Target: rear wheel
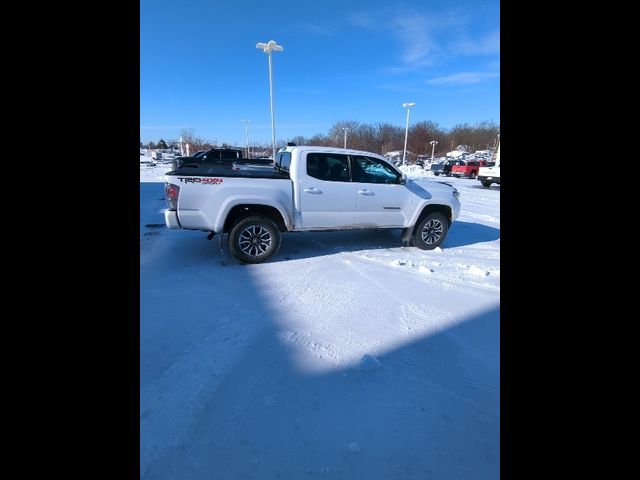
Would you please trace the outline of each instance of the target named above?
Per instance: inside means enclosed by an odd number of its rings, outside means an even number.
[[[441,212],[434,212],[427,215],[419,222],[414,231],[414,245],[423,250],[431,250],[441,245],[448,233],[449,223],[448,219]]]
[[[482,182],[481,180],[481,184],[485,187],[488,188],[493,183],[490,181],[483,180]]]
[[[229,237],[229,247],[232,253],[240,260],[245,263],[260,263],[266,261],[276,254],[279,248],[281,240],[280,232],[277,226],[273,220],[264,216],[250,216],[239,220],[232,228]]]
[[[475,179],[476,175],[476,173],[475,172],[471,172],[469,176],[470,179]]]

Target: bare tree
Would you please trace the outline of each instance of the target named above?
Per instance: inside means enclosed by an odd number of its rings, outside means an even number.
[[[370,151],[377,152],[382,154],[391,151],[398,150],[402,150],[404,145],[404,128],[390,124],[390,123],[377,123],[375,127],[376,133],[376,142],[375,149]]]
[[[290,139],[290,142],[294,143],[297,145],[308,145],[308,140],[303,136],[297,136]]]
[[[208,150],[212,148],[216,145],[216,142],[214,141],[207,140],[201,137],[196,136],[193,129],[189,128],[190,129],[183,129],[180,134],[184,143],[189,145],[189,149],[191,154],[201,150]]]
[[[493,146],[499,130],[499,126],[490,121],[483,121],[472,126],[468,124],[458,124],[451,128],[448,134],[448,141],[453,142],[454,148],[459,145],[467,145],[472,151],[486,149]]]
[[[447,130],[432,121],[420,121],[409,127],[407,150],[413,154],[407,156],[412,162],[417,154],[431,155],[430,141],[438,141],[433,154],[440,157],[458,145],[468,145],[472,151],[486,149],[495,146],[500,126],[491,121],[480,122],[474,125],[458,124]],[[326,134],[316,134],[310,137],[297,136],[288,140],[298,145],[306,145],[340,147],[344,145],[344,128],[347,128],[347,148],[383,154],[390,151],[403,150],[405,128],[385,122],[379,122],[375,124],[364,124],[351,120],[343,120],[335,123]],[[216,146],[216,142],[195,136],[193,129],[181,130],[182,141],[189,144],[191,153],[200,150],[206,150]],[[263,145],[254,143],[254,153],[265,152],[271,156],[271,144],[268,142]],[[284,146],[288,142],[279,139],[276,146]]]

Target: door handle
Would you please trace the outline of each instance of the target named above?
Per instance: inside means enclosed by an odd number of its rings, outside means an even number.
[[[316,187],[312,187],[310,188],[306,188],[303,190],[307,193],[316,194],[322,194],[322,191],[318,189],[314,188]]]
[[[362,189],[364,190],[358,190],[358,194],[363,195],[375,195],[375,193],[367,189]]]

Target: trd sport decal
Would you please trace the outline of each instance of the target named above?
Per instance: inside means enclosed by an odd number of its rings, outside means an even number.
[[[215,178],[183,177],[178,177],[179,181],[185,183],[199,183],[213,185],[217,185],[223,183],[223,178]]]

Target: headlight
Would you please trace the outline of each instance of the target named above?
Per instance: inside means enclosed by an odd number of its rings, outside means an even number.
[[[453,191],[453,196],[457,198],[459,198],[459,194],[460,195],[457,189],[454,188]]]

